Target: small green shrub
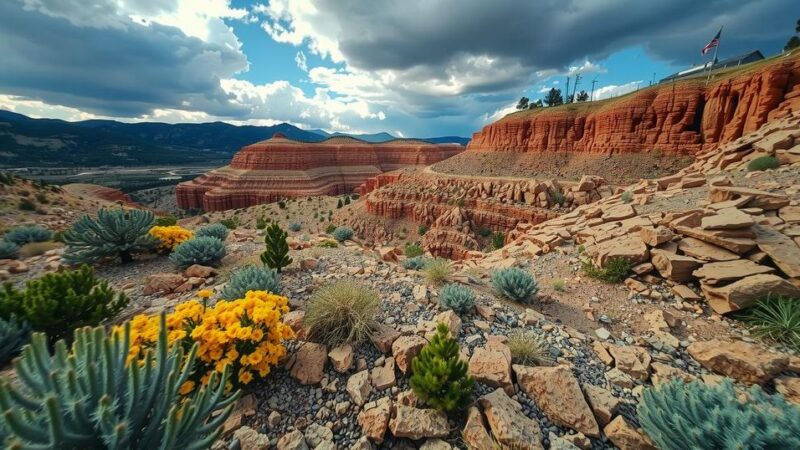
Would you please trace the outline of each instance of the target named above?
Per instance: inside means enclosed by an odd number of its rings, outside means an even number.
[[[128,298],[122,293],[115,293],[105,280],[98,280],[90,266],[83,265],[79,269],[47,274],[38,279],[28,281],[24,290],[16,290],[11,283],[6,283],[0,291],[0,317],[8,321],[13,316],[28,323],[34,331],[47,333],[52,342],[59,339],[70,337],[75,328],[98,325],[104,320],[118,314],[128,303]]]
[[[586,245],[581,244],[577,246],[576,250],[578,254],[580,254],[584,253],[586,249],[585,246]]]
[[[218,438],[238,396],[238,392],[226,398],[225,389],[229,371],[227,366],[221,377],[213,372],[207,384],[182,397],[178,391],[192,376],[197,347],[193,345],[186,356],[183,346],[175,345],[168,349],[166,326],[162,315],[158,344],[140,363],[129,364],[130,326],[107,336],[103,327],[76,329],[71,349],[62,341],[56,342],[53,355],[48,350],[45,335],[36,333],[15,364],[16,379],[13,383],[5,378],[0,383],[0,407],[5,412],[0,418],[0,428],[10,448],[73,449],[133,449],[208,448]]]
[[[325,231],[327,234],[331,234],[335,231],[337,227],[335,225],[331,224],[330,224],[326,226]]]
[[[20,198],[18,205],[18,209],[19,209],[23,211],[35,211],[36,209],[36,204],[34,203],[30,200],[26,198],[22,198],[21,200]]]
[[[53,232],[52,240],[55,242],[64,243],[64,235],[65,231],[60,230]]]
[[[606,261],[605,267],[601,268],[596,267],[591,260],[584,261],[582,264],[582,271],[588,276],[609,283],[618,283],[624,280],[630,271],[631,265],[625,258],[617,257],[613,257]]]
[[[154,221],[153,213],[146,210],[100,209],[95,220],[86,215],[82,216],[69,230],[64,233],[64,240],[66,247],[63,258],[69,263],[94,263],[105,258],[118,257],[124,263],[132,261],[134,253],[152,250],[156,245],[157,239],[148,233]]]
[[[0,241],[0,259],[17,259],[19,256],[19,246],[11,242],[4,241]]]
[[[479,236],[484,237],[489,237],[492,233],[491,229],[487,227],[483,226],[479,227],[479,228],[477,232]]]
[[[354,193],[350,196],[353,201],[358,200],[360,197],[360,195],[356,193]]]
[[[266,291],[275,294],[281,294],[282,289],[280,280],[280,276],[275,270],[249,265],[241,268],[232,274],[221,294],[221,298],[229,300],[244,298],[247,291],[254,290]]]
[[[621,194],[620,199],[621,199],[623,203],[630,203],[633,199],[633,193],[629,191],[625,191]]]
[[[414,256],[416,257],[404,259],[401,264],[404,269],[417,271],[423,269],[426,263],[426,259],[422,256]]]
[[[761,171],[765,170],[778,168],[780,165],[780,161],[776,158],[772,156],[763,156],[756,158],[749,162],[747,167],[748,171]]]
[[[472,289],[466,286],[456,283],[451,283],[443,286],[439,293],[439,304],[443,309],[452,310],[460,315],[474,310],[474,295]]]
[[[19,246],[34,242],[42,242],[52,240],[52,232],[38,225],[33,225],[31,226],[23,226],[14,228],[6,233],[3,238],[4,241],[13,243]]]
[[[404,253],[407,258],[412,258],[424,255],[424,250],[420,245],[416,244],[407,244],[405,247]]]
[[[256,228],[260,230],[266,228],[268,222],[267,221],[264,217],[259,216],[256,220]]]
[[[299,232],[302,228],[302,224],[298,222],[293,222],[288,225],[288,229],[293,232]]]
[[[449,336],[448,326],[438,323],[436,333],[429,343],[422,348],[419,355],[412,360],[412,375],[409,381],[412,390],[421,401],[436,409],[447,412],[463,410],[471,403],[475,380],[467,372],[467,363],[461,359],[458,342]]]
[[[491,276],[491,282],[496,292],[500,295],[519,302],[530,303],[535,299],[538,292],[538,284],[531,274],[521,269],[512,267],[495,271]]]
[[[303,323],[307,328],[309,338],[313,341],[332,346],[341,345],[347,343],[358,343],[367,339],[377,324],[376,319],[380,311],[380,296],[377,291],[354,282],[346,281],[342,281],[331,284],[325,285],[313,293],[307,305]]]
[[[213,223],[200,228],[195,232],[195,237],[201,237],[205,236],[214,237],[224,242],[229,234],[229,228],[221,223]]]
[[[200,236],[185,241],[178,245],[169,256],[170,261],[177,266],[181,268],[185,268],[195,264],[210,266],[216,266],[226,254],[225,243],[218,238],[210,236]]]
[[[317,247],[324,248],[336,248],[338,247],[338,243],[334,240],[328,239],[320,241],[317,245]]]
[[[287,239],[287,234],[276,222],[266,229],[265,238],[266,249],[260,256],[262,263],[280,273],[282,268],[292,264],[292,258],[288,257],[289,249]]]
[[[349,205],[351,202],[349,195],[348,197],[347,195],[344,199],[344,205]]]
[[[551,194],[551,197],[554,203],[560,206],[563,206],[566,202],[566,196],[561,192],[555,192]]]
[[[800,448],[800,407],[789,403],[780,395],[770,395],[764,392],[760,386],[754,385],[746,393],[746,402],[742,399],[729,378],[717,385],[707,385],[700,381],[686,382],[676,379],[645,390],[637,409],[639,421],[646,433],[660,450],[707,449],[781,449]]]
[[[426,280],[432,283],[443,283],[449,278],[453,271],[451,263],[448,260],[440,258],[426,259],[425,265],[423,269]]]
[[[285,209],[286,207],[286,202],[283,200],[279,200],[277,203],[278,207],[281,209]]]
[[[337,203],[337,209],[341,208],[343,207],[343,203],[341,198],[340,198]]]
[[[168,216],[163,216],[155,218],[155,226],[175,226],[177,223],[177,219],[176,217],[171,215],[166,215]]]
[[[495,232],[492,236],[492,245],[494,249],[499,249],[503,247],[505,241],[505,237],[504,233],[500,232]]]
[[[760,300],[755,306],[737,315],[737,317],[749,324],[754,335],[760,338],[767,339],[783,343],[800,352],[800,298],[792,298],[777,296]]]
[[[17,355],[22,346],[28,343],[30,336],[30,327],[26,322],[18,320],[16,316],[12,314],[8,319],[4,319],[0,318],[0,364],[4,365],[12,358]]]
[[[35,200],[41,204],[48,204],[49,202],[47,195],[45,192],[37,192],[35,195]]]
[[[419,225],[418,228],[418,234],[421,236],[425,235],[428,230],[428,227],[424,225]]]
[[[553,365],[553,360],[549,353],[546,341],[541,337],[532,331],[520,330],[516,330],[508,334],[508,346],[511,353],[513,363],[528,366]]]
[[[223,219],[218,222],[228,229],[232,230],[237,228],[240,224],[240,222],[239,217],[235,216],[232,217]]]
[[[339,242],[343,242],[348,240],[352,238],[353,234],[353,230],[348,227],[344,226],[339,226],[330,234]]]
[[[556,291],[560,292],[564,292],[566,289],[566,283],[563,279],[553,280],[553,289]]]

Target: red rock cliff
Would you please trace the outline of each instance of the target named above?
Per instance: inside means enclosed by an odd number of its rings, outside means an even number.
[[[777,58],[773,61],[717,75],[707,86],[704,78],[662,84],[616,99],[519,112],[507,116],[475,133],[467,151],[620,153],[649,152],[657,149],[666,153],[694,155],[701,150],[732,141],[759,128],[772,119],[783,117],[800,108],[800,54]]]
[[[234,156],[230,165],[212,171],[193,180],[179,184],[176,190],[178,206],[182,208],[199,208],[210,211],[240,208],[275,201],[287,197],[319,195],[335,195],[350,192],[369,179],[382,173],[404,167],[428,165],[462,152],[464,148],[457,144],[434,144],[419,140],[399,139],[382,143],[371,143],[348,137],[333,137],[318,143],[309,143],[294,141],[277,134],[270,139],[245,147]]]

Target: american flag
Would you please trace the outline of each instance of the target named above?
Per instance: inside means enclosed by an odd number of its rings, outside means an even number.
[[[722,28],[720,28],[720,29],[713,39],[701,50],[701,55],[705,55],[713,48],[717,47],[719,44]]]

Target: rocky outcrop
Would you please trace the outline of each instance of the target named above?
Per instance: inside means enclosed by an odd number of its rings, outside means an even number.
[[[800,107],[800,58],[795,56],[788,58],[779,58],[773,63],[754,70],[716,77],[706,86],[704,78],[660,84],[620,98],[577,105],[531,110],[511,114],[475,133],[468,147],[468,151],[517,152],[633,153],[658,151],[669,153],[696,154],[702,150],[731,142],[744,135],[755,131],[769,121],[786,116]]]
[[[464,147],[456,144],[435,144],[415,139],[398,139],[381,143],[371,143],[348,137],[333,137],[318,143],[309,143],[290,140],[279,133],[270,139],[245,147],[234,156],[230,165],[212,171],[193,180],[179,184],[176,190],[178,206],[185,209],[200,208],[209,211],[215,211],[239,208],[276,201],[288,197],[319,195],[334,195],[351,192],[368,180],[383,173],[410,166],[426,166],[462,152]]]

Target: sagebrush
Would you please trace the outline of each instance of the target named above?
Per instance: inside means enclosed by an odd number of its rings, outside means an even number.
[[[491,282],[496,292],[500,295],[513,300],[526,303],[534,301],[538,292],[538,284],[532,275],[528,272],[521,269],[512,267],[495,271],[491,275]]]
[[[322,287],[313,293],[307,305],[303,324],[308,328],[308,335],[311,340],[333,346],[349,343],[357,343],[366,340],[377,325],[377,320],[380,309],[380,296],[377,291],[352,281],[340,281]]]
[[[29,226],[22,226],[14,228],[6,233],[3,237],[4,241],[13,243],[18,246],[22,246],[29,243],[38,242],[43,242],[51,240],[53,233],[49,230],[37,225],[33,225]]]

